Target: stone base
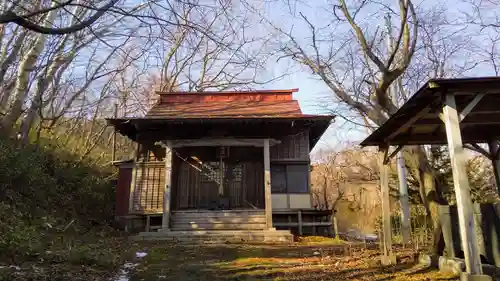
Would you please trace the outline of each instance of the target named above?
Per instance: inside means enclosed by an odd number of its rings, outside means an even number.
[[[181,231],[164,230],[156,232],[142,232],[130,238],[137,241],[144,240],[161,240],[196,243],[242,243],[249,242],[257,243],[261,242],[266,243],[289,243],[293,242],[293,235],[287,230],[236,230],[234,231],[230,230],[188,231]]]
[[[500,268],[495,267],[490,265],[484,264],[482,266],[483,273],[487,274],[489,275],[471,275],[465,272],[466,268],[465,261],[461,259],[442,256],[424,254],[420,254],[419,259],[419,263],[423,265],[438,269],[443,272],[450,272],[461,275],[461,281],[469,281],[491,281],[492,277],[489,276],[497,276],[500,272]]]
[[[432,255],[420,253],[419,258],[419,263],[426,266],[436,268],[440,267],[439,266],[439,259],[440,257],[436,255]]]
[[[493,280],[491,276],[485,275],[472,275],[468,273],[462,272],[460,276],[460,280],[463,281],[491,281]]]
[[[438,262],[438,268],[443,272],[451,272],[455,274],[460,274],[466,270],[465,262],[463,260],[450,258],[442,256],[440,256]]]
[[[394,265],[398,264],[397,263],[396,257],[393,253],[392,255],[386,256],[382,255],[381,258],[381,264],[385,266]]]

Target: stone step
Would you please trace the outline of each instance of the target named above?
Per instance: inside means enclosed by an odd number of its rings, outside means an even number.
[[[226,212],[219,211],[207,212],[209,211],[205,212],[174,212],[170,215],[173,217],[191,218],[212,217],[265,217],[265,213],[261,211],[249,212],[245,212],[225,211]]]
[[[193,231],[169,231],[147,232],[143,232],[136,236],[130,237],[135,240],[162,240],[186,242],[220,243],[235,242],[233,243],[250,242],[282,243],[289,243],[293,241],[293,236],[290,231],[282,230],[236,230],[232,231],[224,230],[208,230],[206,231],[197,230]]]
[[[264,220],[262,223],[236,223],[214,222],[190,223],[183,222],[173,221],[171,226],[173,230],[193,230],[197,229],[206,230],[212,229],[219,230],[251,230],[249,229],[258,230],[262,230],[266,228],[266,224]]]
[[[264,211],[260,210],[221,210],[217,211],[177,211],[172,214],[171,219],[171,229],[178,230],[206,229],[227,230],[238,230],[265,229],[266,225],[266,219]]]
[[[171,220],[174,223],[226,223],[230,224],[245,223],[265,223],[267,218],[263,217],[251,217],[247,218],[239,217],[206,217],[194,218],[176,217],[172,217]]]

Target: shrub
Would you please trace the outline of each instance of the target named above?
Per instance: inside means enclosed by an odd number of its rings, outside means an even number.
[[[0,139],[0,251],[3,257],[14,257],[36,255],[46,247],[57,242],[62,231],[69,222],[73,220],[70,230],[66,229],[66,233],[72,231],[79,235],[93,229],[108,225],[113,217],[113,201],[114,196],[113,175],[110,167],[100,167],[92,164],[87,161],[82,161],[78,155],[73,155],[63,149],[41,148],[30,145],[22,148],[12,141]],[[91,255],[85,253],[83,247],[77,256],[89,257],[87,263],[92,261]]]

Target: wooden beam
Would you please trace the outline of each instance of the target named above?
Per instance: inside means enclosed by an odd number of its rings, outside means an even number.
[[[481,154],[489,159],[492,159],[490,153],[481,147],[476,143],[470,143],[468,144],[464,144],[463,147],[470,150],[477,152]]]
[[[131,173],[132,173],[131,178],[131,180],[129,190],[129,204],[128,208],[129,214],[130,214],[134,212],[133,203],[134,205],[134,197],[135,195],[134,190],[135,192],[136,179],[137,169],[139,168],[135,162],[134,164]]]
[[[447,144],[447,139],[445,131],[440,131],[442,127],[438,127],[439,131],[437,131],[434,133],[420,133],[411,135],[407,134],[401,135],[391,141],[391,145],[412,145],[435,144]],[[486,143],[494,137],[496,131],[500,130],[500,126],[488,127],[490,126],[477,126],[473,127],[462,128],[461,132],[463,139],[463,143]]]
[[[500,124],[500,114],[486,114],[478,115],[473,112],[468,115],[468,117],[460,123],[461,127],[469,125],[481,125]],[[419,126],[440,125],[444,123],[441,116],[438,121],[438,118],[430,119],[431,118],[420,119],[411,127],[413,128]]]
[[[331,222],[304,222],[303,221],[302,226],[331,226],[334,224]],[[277,222],[273,224],[276,226],[283,227],[297,227],[299,226],[298,222]],[[299,233],[299,235],[303,235],[301,234]]]
[[[406,121],[403,125],[393,132],[387,137],[384,140],[385,144],[389,142],[395,137],[409,128],[418,120],[424,116],[429,112],[431,111],[432,107],[431,105],[428,105]]]
[[[145,232],[149,232],[150,230],[150,223],[151,219],[149,215],[146,215],[146,221]]]
[[[269,139],[264,139],[263,143],[264,151],[264,183],[265,203],[265,207],[266,223],[267,229],[273,229],[272,218],[272,207],[271,186],[271,182],[270,159],[270,148]]]
[[[225,149],[224,146],[222,146],[220,147],[219,164],[219,176],[220,180],[219,182],[218,193],[219,197],[224,197],[224,180],[225,170],[223,156],[223,150]]]
[[[460,122],[468,115],[481,100],[484,96],[486,94],[477,94],[469,104],[460,112],[459,119]]]
[[[473,275],[482,275],[482,269],[477,238],[473,213],[472,202],[470,195],[470,188],[467,176],[466,163],[466,156],[464,151],[460,129],[460,121],[456,106],[455,97],[450,94],[445,97],[445,105],[443,109],[443,115],[445,123],[447,139],[452,168],[453,179],[458,211],[461,241],[464,252],[467,273]]]
[[[113,163],[116,159],[116,149],[117,135],[117,131],[115,126],[113,126],[112,144],[112,161]],[[114,107],[114,118],[117,118],[118,110],[118,104],[115,104]]]
[[[462,96],[467,95],[474,95],[478,90],[478,88],[477,87],[473,87],[475,88],[471,88],[468,92],[467,90],[451,91],[455,96],[460,95]],[[500,92],[496,86],[494,89],[480,89],[481,93],[492,95],[499,95],[500,93]]]
[[[385,160],[387,153],[388,147],[379,147],[379,161],[380,177],[382,214],[382,222],[383,226],[382,230],[383,234],[383,238],[380,243],[382,252],[381,261],[383,265],[388,265],[395,264],[396,260],[392,250],[392,238],[390,208],[389,185],[389,167],[385,164]]]
[[[477,118],[482,118],[484,114],[485,115],[495,116],[491,119],[498,119],[500,116],[500,110],[490,110],[492,109],[485,110],[481,110],[480,107],[484,107],[483,104],[481,106],[477,105],[476,106],[474,111],[470,112],[467,116],[469,117],[468,119],[473,116]],[[434,121],[440,117],[438,116],[443,114],[441,113],[429,113],[424,116],[419,120],[418,124],[442,124],[438,122]]]
[[[170,141],[165,142],[165,159],[164,157],[165,163],[165,180],[164,193],[163,206],[162,227],[162,231],[169,231],[170,223],[170,205],[172,185],[171,181],[172,179],[171,173],[172,171],[172,149]]]
[[[259,139],[237,138],[204,138],[200,139],[186,139],[172,140],[172,148],[181,147],[208,146],[246,146],[263,147],[264,143],[263,142],[264,139]],[[273,139],[269,139],[270,146],[272,146],[281,143],[281,141]]]
[[[500,150],[499,148],[493,158],[494,159],[500,159]],[[498,145],[498,141],[496,141],[497,143]]]
[[[436,89],[439,88],[439,84],[435,82],[431,81],[428,83],[428,87],[432,89]]]
[[[500,195],[500,160],[498,156],[499,156],[500,148],[499,144],[497,140],[493,140],[488,143],[490,154],[490,158],[492,162],[493,169],[498,195]]]
[[[390,162],[393,158],[403,147],[403,145],[398,145],[394,151],[388,156],[386,154],[386,158],[384,160],[384,164],[389,164]]]

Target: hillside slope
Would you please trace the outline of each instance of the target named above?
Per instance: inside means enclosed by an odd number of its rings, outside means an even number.
[[[114,172],[111,166],[96,166],[87,161],[82,161],[78,155],[73,155],[62,149],[57,149],[46,146],[40,148],[33,145],[19,147],[17,143],[7,140],[0,140],[0,280],[106,280],[124,260],[120,245],[126,242],[122,235],[111,227],[113,217],[114,199]]]

